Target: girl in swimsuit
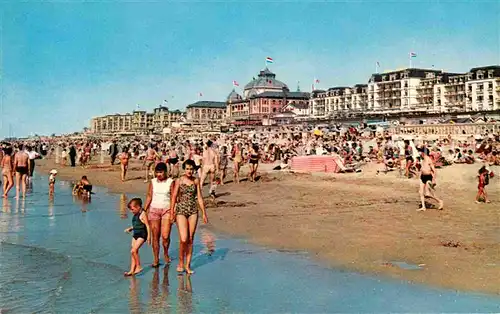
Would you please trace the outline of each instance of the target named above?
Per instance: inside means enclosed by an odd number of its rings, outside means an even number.
[[[223,146],[221,151],[220,158],[220,163],[219,167],[220,171],[220,184],[223,185],[224,185],[224,179],[226,175],[227,168],[228,162],[228,158],[227,147],[225,146]]]
[[[4,154],[1,162],[3,182],[4,182],[3,187],[3,198],[7,198],[9,191],[13,188],[14,184],[13,175],[13,168],[12,151],[12,147],[7,147],[3,149]]]
[[[202,213],[203,223],[208,223],[208,220],[202,195],[200,183],[199,179],[194,177],[195,168],[195,164],[193,160],[188,160],[183,163],[184,175],[175,181],[170,206],[171,218],[173,223],[175,217],[178,229],[180,242],[179,255],[179,263],[176,271],[181,272],[186,271],[189,275],[194,273],[190,266],[193,250],[194,237],[198,221],[198,205]]]
[[[250,153],[249,165],[250,165],[249,179],[251,182],[255,182],[258,165],[260,157],[259,154],[257,145],[253,145],[251,148]]]
[[[124,147],[122,153],[121,153],[119,158],[121,165],[121,178],[122,182],[125,182],[126,178],[126,175],[128,168],[130,156],[130,154],[127,147]]]
[[[239,175],[241,164],[243,160],[242,155],[242,146],[239,142],[238,144],[234,146],[233,150],[231,155],[232,155],[234,170],[234,181],[237,185],[240,182]]]
[[[177,154],[177,152],[175,148],[175,143],[172,143],[171,146],[171,150],[170,148],[169,153],[168,164],[170,165],[169,170],[169,175],[173,177],[177,177],[179,173],[179,158]]]

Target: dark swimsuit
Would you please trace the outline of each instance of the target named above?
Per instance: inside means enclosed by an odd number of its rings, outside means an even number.
[[[16,167],[16,172],[20,173],[22,175],[28,174],[28,167],[21,166],[17,166],[19,167]]]
[[[147,230],[146,226],[140,219],[140,218],[142,211],[137,214],[134,215],[132,219],[133,237],[134,239],[143,238],[146,242],[147,238]]]
[[[172,157],[168,159],[168,163],[174,165],[178,163],[179,159],[178,157],[174,157],[173,159]]]
[[[430,181],[432,181],[433,177],[432,175],[428,174],[422,174],[421,176],[421,180],[423,184],[425,184]]]
[[[250,160],[249,163],[252,164],[258,164],[258,155],[253,154],[250,156]]]

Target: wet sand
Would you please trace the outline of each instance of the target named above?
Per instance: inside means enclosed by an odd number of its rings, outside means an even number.
[[[492,179],[488,188],[492,204],[475,204],[476,176],[480,164],[470,165],[456,165],[438,170],[437,194],[445,200],[445,210],[430,209],[425,212],[415,212],[419,205],[418,190],[418,180],[400,178],[397,173],[375,175],[378,165],[370,165],[358,174],[314,175],[282,173],[266,173],[255,183],[243,182],[239,185],[230,184],[217,188],[218,196],[215,203],[207,200],[210,223],[217,231],[248,239],[252,243],[280,249],[308,251],[315,259],[330,266],[371,274],[377,274],[408,281],[457,290],[500,294],[500,213],[498,209],[500,185],[498,177]],[[105,186],[112,192],[145,194],[147,185],[143,181],[144,174],[139,163],[132,163],[128,182],[120,182],[119,165],[97,169],[86,169],[55,166],[50,160],[38,161],[37,173],[46,173],[53,168],[59,169],[58,179],[75,180],[86,174],[94,185]],[[412,270],[398,266],[399,262],[420,265],[420,269]],[[271,169],[270,165],[263,165],[263,170]],[[500,169],[492,168],[497,175]]]

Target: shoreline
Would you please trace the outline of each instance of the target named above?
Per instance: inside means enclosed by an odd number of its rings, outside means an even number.
[[[231,184],[218,187],[215,204],[206,198],[208,215],[210,223],[207,227],[230,237],[235,237],[252,244],[278,250],[307,252],[309,257],[328,267],[379,277],[384,277],[453,290],[500,295],[500,279],[497,275],[499,270],[500,246],[495,235],[499,229],[498,215],[491,205],[479,205],[482,215],[469,216],[471,208],[458,204],[462,209],[456,211],[457,199],[452,200],[446,197],[444,202],[453,203],[452,209],[441,211],[431,210],[418,214],[415,209],[418,203],[415,181],[398,179],[383,175],[378,178],[371,178],[372,171],[368,170],[359,175],[337,175],[331,176],[283,173],[267,174],[261,170],[261,179],[256,183],[243,182],[239,185]],[[39,160],[37,164],[37,173],[46,173],[53,168],[58,169],[58,179],[71,181],[78,180],[83,174],[88,175],[93,185],[105,187],[112,193],[127,193],[145,195],[147,186],[141,177],[145,173],[132,163],[128,181],[122,183],[119,177],[119,165],[110,169],[87,169],[55,166],[51,160]],[[450,189],[449,185],[454,183],[453,190],[447,191],[450,195],[471,194],[451,178],[443,177],[442,189]],[[398,266],[399,261],[422,268],[411,270]],[[492,195],[493,202],[498,203],[498,196]],[[499,185],[496,181],[489,190]],[[276,196],[284,197],[277,201]]]

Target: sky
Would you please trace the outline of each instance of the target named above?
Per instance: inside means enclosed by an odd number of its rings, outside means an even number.
[[[275,60],[269,68],[294,91],[299,84],[302,91],[310,91],[315,78],[320,79],[317,89],[366,83],[375,69],[376,62],[380,62],[380,71],[408,68],[410,52],[416,52],[412,67],[441,69],[452,72],[466,72],[472,67],[500,64],[500,1],[428,1],[422,2],[400,1],[232,1],[217,2],[101,1],[2,2],[0,6],[1,100],[0,137],[69,133],[89,126],[91,117],[108,114],[131,112],[138,107],[149,111],[167,101],[168,108],[184,110],[186,105],[201,100],[224,101],[233,88],[232,80],[239,82],[238,91],[264,68],[266,56]]]

